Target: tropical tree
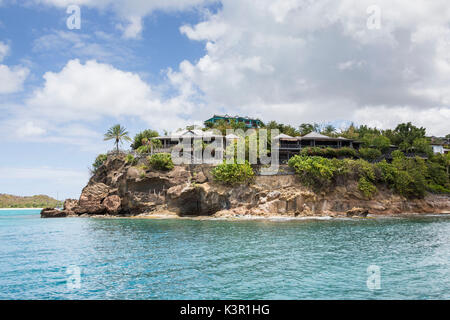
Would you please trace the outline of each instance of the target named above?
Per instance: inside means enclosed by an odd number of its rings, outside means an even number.
[[[149,153],[153,154],[153,150],[156,148],[161,148],[162,146],[162,142],[159,140],[154,138],[150,140],[144,138],[143,144],[138,148],[136,149],[138,153]]]
[[[372,133],[367,133],[362,137],[361,141],[363,142],[363,146],[367,148],[371,148],[373,147],[379,150],[384,153],[388,150],[391,144],[391,141],[387,137],[380,135]]]
[[[447,175],[450,175],[450,153],[446,153],[444,157],[446,170],[447,171]],[[450,179],[450,176],[449,177]]]
[[[313,124],[306,123],[302,123],[299,127],[300,135],[302,135],[302,136],[312,132],[318,132],[319,130],[319,125],[315,123]]]
[[[140,147],[144,145],[150,140],[153,138],[158,136],[159,135],[157,131],[149,129],[147,129],[140,132],[135,136],[133,144],[131,146],[132,149],[136,150]]]
[[[394,131],[395,135],[392,141],[393,143],[399,145],[400,149],[404,151],[410,151],[413,147],[414,140],[422,138],[425,138],[426,130],[424,127],[419,128],[415,126],[410,122],[404,123],[398,125]]]
[[[325,134],[326,135],[331,135],[335,133],[336,132],[336,128],[332,125],[330,124],[328,125],[327,125],[323,128],[321,133]]]
[[[104,136],[104,141],[114,140],[114,142],[116,146],[116,151],[119,152],[119,143],[122,144],[124,140],[125,141],[131,142],[132,141],[130,137],[127,135],[129,134],[125,127],[123,127],[119,124],[112,126],[109,130],[108,130]]]

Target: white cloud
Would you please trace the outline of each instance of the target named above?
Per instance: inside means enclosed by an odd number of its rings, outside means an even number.
[[[123,36],[126,38],[138,38],[140,35],[143,29],[142,20],[142,18],[138,16],[133,16],[128,18],[128,25],[124,26],[122,25],[118,25],[118,29],[123,30]]]
[[[10,67],[6,65],[0,64],[0,94],[8,94],[17,92],[23,90],[23,84],[29,74],[29,69],[22,66],[16,66]],[[10,46],[0,41],[0,62],[2,62],[6,56],[10,53]]]
[[[441,135],[448,134],[449,130],[450,116],[450,108],[432,108],[423,110],[411,108],[407,106],[392,106],[388,107],[384,106],[372,106],[358,109],[355,114],[355,119],[361,123],[367,124],[371,126],[383,129],[394,128],[399,123],[413,121],[418,126],[422,126],[426,128],[429,135]]]
[[[0,42],[0,61],[1,63],[4,59],[9,53],[10,49],[8,45],[1,41]]]
[[[25,81],[29,74],[29,69],[24,67],[18,66],[11,67],[4,65],[0,65],[0,94],[5,94],[14,93],[22,90],[24,81]]]
[[[35,125],[33,121],[28,121],[22,126],[18,126],[17,131],[18,136],[23,137],[34,137],[42,135],[47,131],[45,129]]]
[[[349,61],[343,62],[338,64],[338,69],[342,71],[349,70],[351,70],[363,67],[366,63],[365,61],[357,61],[351,60]]]
[[[137,0],[34,0],[35,3],[40,4],[45,4],[65,8],[70,5],[80,5],[82,9],[85,6],[91,8],[95,8],[103,11],[111,9],[122,22],[119,26],[124,32],[124,38],[135,38],[139,37],[143,29],[142,20],[145,16],[149,15],[156,11],[173,12],[182,11],[194,8],[200,8],[205,5],[210,3],[217,2],[217,0]]]
[[[448,134],[447,126],[450,107],[450,9],[446,0],[426,1],[382,0],[344,1],[324,0],[318,1],[296,0],[227,0],[216,14],[206,16],[205,20],[195,25],[184,25],[179,30],[191,40],[205,41],[206,54],[196,62],[183,61],[178,71],[171,71],[170,77],[175,85],[195,91],[190,93],[190,97],[202,98],[211,111],[224,110],[229,113],[247,114],[269,120],[286,121],[295,125],[307,121],[328,122],[337,120],[360,121],[378,120],[379,125],[396,124],[389,120],[392,108],[392,119],[419,122],[435,134]],[[371,30],[367,28],[368,15],[366,10],[369,5],[378,5],[381,10],[381,30]],[[376,109],[384,110],[375,118]],[[365,111],[372,116],[363,117]]]
[[[97,131],[106,128],[99,127],[99,123],[132,122],[138,122],[160,131],[164,129],[173,130],[186,125],[185,115],[189,115],[200,109],[186,98],[192,92],[187,89],[172,97],[164,97],[163,93],[147,84],[137,74],[117,69],[110,65],[91,60],[83,64],[78,60],[70,60],[63,69],[58,72],[48,72],[44,74],[44,84],[29,95],[23,105],[10,109],[12,115],[0,123],[0,135],[27,141],[60,143],[78,146],[83,150],[97,151],[106,149],[102,134]]]
[[[157,93],[136,74],[119,70],[110,65],[99,63],[94,60],[90,60],[83,64],[78,60],[71,60],[59,73],[47,72],[44,76],[45,82],[43,87],[36,90],[26,102],[27,107],[58,122],[79,120],[90,121],[97,120],[103,117],[139,116],[144,117],[150,114],[154,115],[168,110],[162,104]]]

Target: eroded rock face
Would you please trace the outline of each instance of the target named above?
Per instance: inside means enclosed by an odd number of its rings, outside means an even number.
[[[74,210],[78,205],[78,200],[74,199],[66,199],[64,203],[64,211],[68,211],[73,212]]]
[[[121,198],[117,195],[113,195],[106,197],[103,202],[103,205],[108,213],[114,215],[119,213],[121,208]]]
[[[201,185],[180,185],[170,188],[167,193],[167,205],[168,209],[181,215],[211,215],[223,209],[229,208],[229,204],[228,197],[218,189],[213,188],[208,184],[206,183]]]
[[[78,206],[74,207],[74,212],[79,215],[84,214],[98,215],[106,213],[106,208],[103,204],[103,200],[107,197],[111,189],[110,187],[102,183],[92,183],[87,186],[83,189],[82,193],[78,202]]]
[[[268,216],[279,215],[292,217],[299,216],[367,216],[367,214],[393,214],[409,212],[439,212],[450,211],[450,197],[446,196],[429,195],[425,199],[409,200],[394,194],[380,185],[378,194],[371,200],[366,199],[360,194],[356,181],[345,181],[329,192],[316,193],[301,185],[295,175],[271,176],[256,176],[253,184],[228,187],[212,182],[211,166],[176,166],[172,171],[158,171],[140,166],[132,166],[126,163],[123,157],[118,156],[110,158],[97,171],[83,190],[79,200],[66,200],[64,213],[47,208],[42,217],[62,216],[74,214],[81,215],[126,215],[151,214],[163,212],[186,216],[196,215],[226,217],[247,215],[260,216]]]

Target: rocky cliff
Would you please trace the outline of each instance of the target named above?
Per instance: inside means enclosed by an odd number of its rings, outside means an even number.
[[[424,213],[450,213],[450,197],[441,195],[429,195],[422,199],[408,199],[394,194],[389,190],[380,186],[378,194],[371,200],[365,199],[358,189],[356,181],[344,181],[328,192],[316,193],[301,185],[295,175],[257,176],[252,184],[229,187],[214,182],[210,173],[211,167],[206,165],[188,166],[177,166],[172,170],[167,172],[148,169],[142,166],[132,166],[126,163],[125,159],[119,156],[109,158],[97,171],[83,190],[79,200],[67,200],[63,212],[43,211],[42,217],[62,216],[101,215],[128,216],[145,215],[201,216],[234,217],[245,215],[260,216],[327,216],[381,214]]]

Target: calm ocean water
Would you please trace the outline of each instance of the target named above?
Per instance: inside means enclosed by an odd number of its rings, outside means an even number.
[[[38,211],[0,211],[0,299],[450,299],[450,216],[406,219],[316,220],[286,221],[224,221],[97,219],[70,218],[62,219],[40,219]],[[369,290],[366,283],[368,278],[367,268],[373,264],[380,268],[380,290]]]

